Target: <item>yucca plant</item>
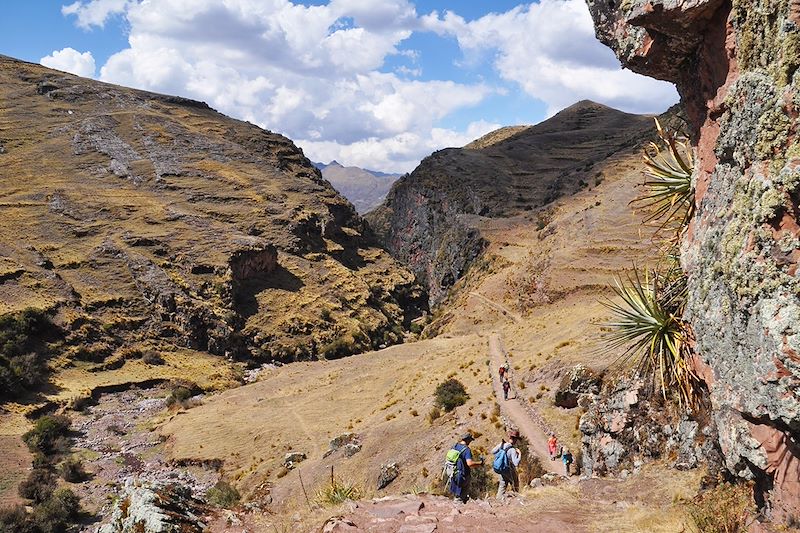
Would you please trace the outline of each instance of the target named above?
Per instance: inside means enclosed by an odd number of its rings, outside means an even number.
[[[659,386],[665,400],[670,390],[676,390],[679,403],[694,408],[699,390],[699,379],[688,364],[692,353],[689,341],[691,330],[688,324],[681,319],[687,296],[686,276],[676,266],[663,272],[649,271],[642,277],[636,269],[625,283],[618,277],[614,289],[621,302],[609,300],[602,303],[613,312],[614,317],[608,325],[612,330],[609,336],[608,350],[625,349],[620,359],[632,361],[641,376],[648,380],[650,384]]]
[[[663,128],[656,117],[655,122],[661,146],[651,141],[644,150],[643,158],[646,168],[643,194],[630,203],[647,212],[645,222],[659,221],[658,232],[666,228],[673,230],[678,238],[694,213],[694,191],[691,180],[694,168],[694,163],[691,147],[687,138]]]

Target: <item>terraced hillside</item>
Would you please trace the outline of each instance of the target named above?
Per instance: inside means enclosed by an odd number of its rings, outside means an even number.
[[[123,88],[85,79],[0,56],[0,175],[0,315],[34,307],[58,314],[57,322],[66,328],[72,359],[98,363],[123,356],[119,349],[151,345],[182,347],[233,357],[289,360],[339,356],[398,341],[422,299],[411,275],[376,244],[352,206],[333,189],[290,140],[252,125],[225,117],[200,102]]]
[[[471,143],[463,148],[450,148],[436,152],[427,158],[409,175],[399,180],[392,188],[384,203],[366,216],[392,254],[410,267],[428,286],[432,304],[439,302],[456,280],[460,278],[486,243],[477,227],[481,218],[509,217],[541,208],[564,196],[569,196],[603,178],[599,164],[611,156],[639,144],[652,130],[652,119],[644,116],[627,114],[590,101],[580,101],[536,126],[503,128]]]

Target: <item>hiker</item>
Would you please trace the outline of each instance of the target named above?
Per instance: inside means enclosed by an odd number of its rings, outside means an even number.
[[[466,433],[460,439],[447,454],[447,463],[451,463],[454,467],[450,476],[450,483],[449,490],[458,499],[465,503],[468,499],[469,484],[471,475],[470,472],[471,467],[483,465],[483,460],[479,461],[473,460],[472,453],[468,445],[475,439],[470,433]]]
[[[519,492],[519,479],[517,471],[521,458],[520,452],[516,445],[520,437],[518,430],[512,430],[508,432],[509,442],[503,440],[490,451],[494,454],[493,470],[500,475],[499,486],[498,485],[497,499],[503,498],[506,492],[506,488],[510,485],[514,492]]]
[[[502,385],[504,397],[504,400],[508,400],[508,394],[511,386],[509,381],[507,377],[503,381]]]
[[[558,456],[559,456],[558,451],[558,441],[555,433],[551,433],[547,443],[551,461],[555,461]]]
[[[505,371],[505,366],[501,366],[499,369],[499,376],[502,383],[504,377]]]
[[[565,469],[565,473],[566,477],[570,477],[570,467],[573,461],[573,457],[571,453],[568,448],[564,447],[562,451],[562,459]]]

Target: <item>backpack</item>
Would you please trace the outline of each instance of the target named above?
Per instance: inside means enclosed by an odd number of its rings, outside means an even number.
[[[463,473],[459,471],[458,464],[462,454],[466,449],[459,451],[454,448],[448,451],[446,455],[445,462],[443,467],[442,476],[449,484],[454,478],[459,486]]]
[[[509,471],[510,467],[507,452],[509,451],[501,445],[500,449],[495,453],[493,464],[493,469],[496,473],[501,474]]]

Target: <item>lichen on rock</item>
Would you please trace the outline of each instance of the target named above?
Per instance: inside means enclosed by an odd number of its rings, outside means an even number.
[[[800,360],[796,328],[800,310],[797,268],[800,261],[800,198],[797,188],[800,154],[798,143],[800,82],[798,78],[800,22],[799,3],[764,0],[703,0],[692,2],[630,0],[619,6],[604,0],[587,0],[600,39],[614,50],[624,65],[639,73],[675,82],[690,118],[697,161],[695,174],[697,210],[682,245],[682,264],[688,276],[689,294],[686,316],[695,331],[700,374],[707,377],[720,443],[729,470],[742,477],[756,479],[775,520],[786,520],[800,505],[800,392]]]

